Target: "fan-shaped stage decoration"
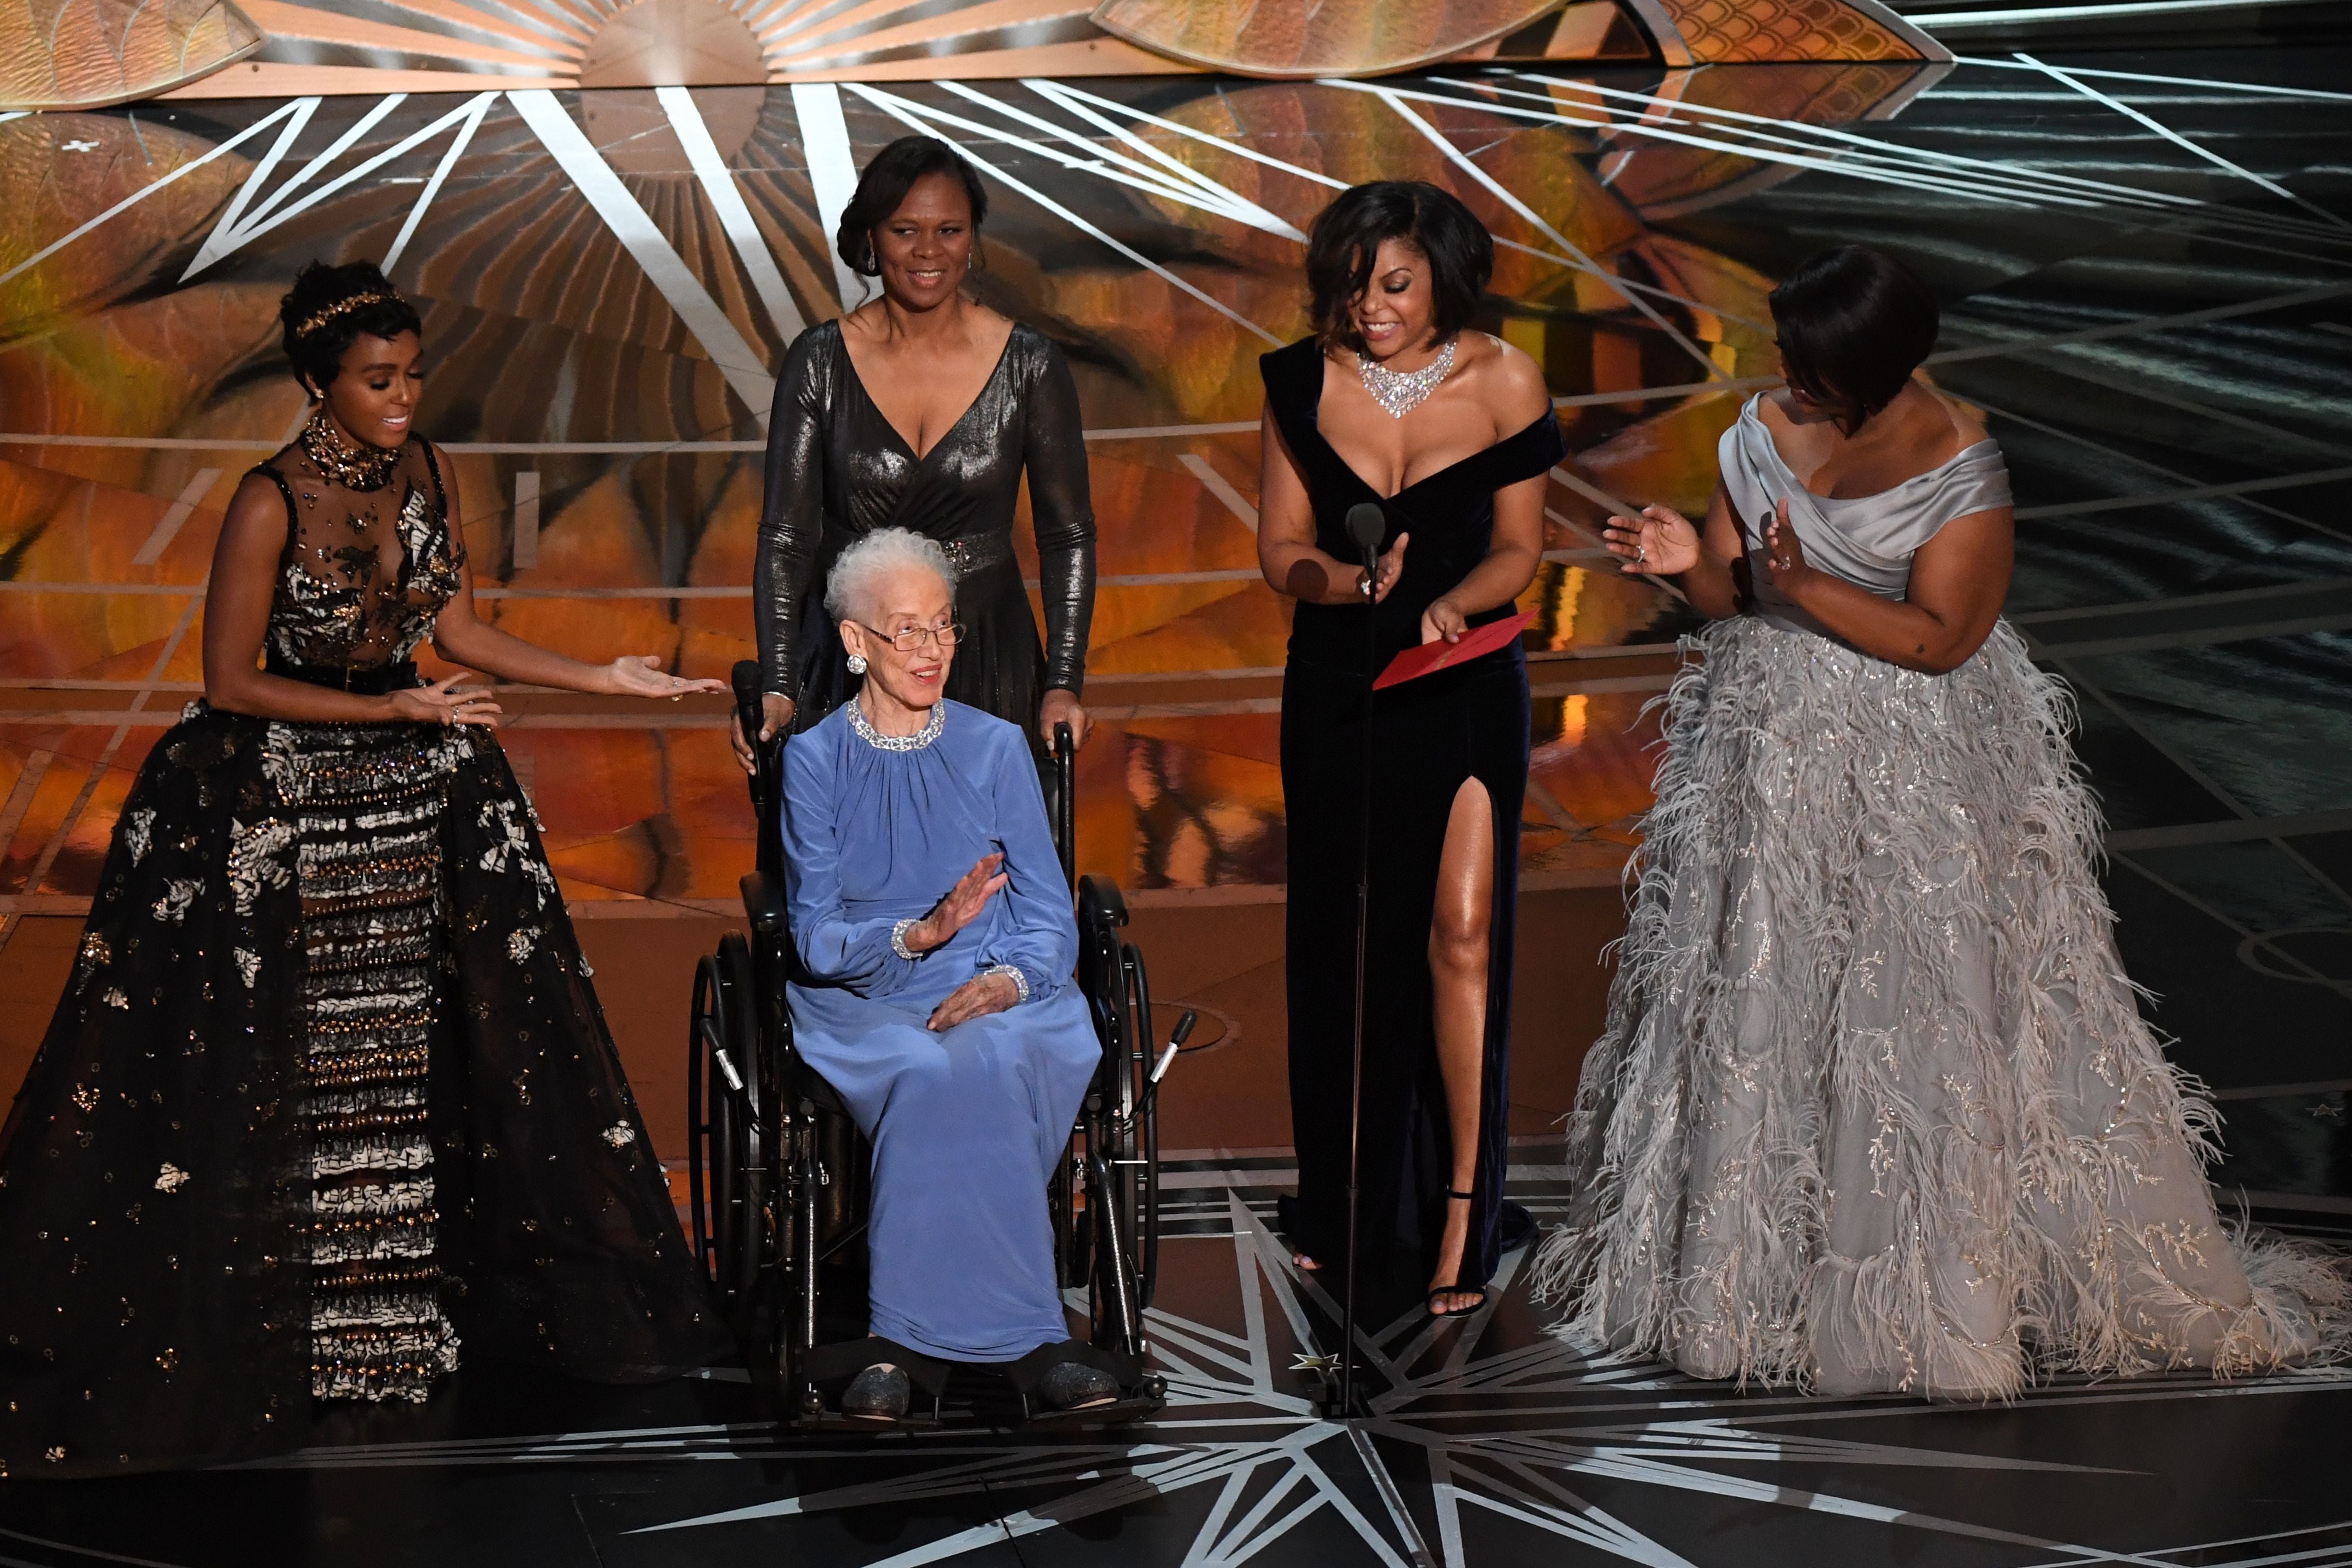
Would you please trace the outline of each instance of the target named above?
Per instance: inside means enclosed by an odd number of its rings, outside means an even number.
[[[262,47],[264,33],[232,0],[68,0],[61,5],[33,0],[0,0],[0,110],[68,110],[89,109],[143,99],[209,75]]]
[[[1271,79],[1383,74],[1447,59],[1512,34],[1560,8],[1557,0],[1391,0],[1385,4],[1332,5],[1306,0],[1267,5],[1264,0],[1102,0],[1092,19],[1106,31],[1142,47],[1206,68]]]
[[[174,97],[265,97],[463,90],[1152,76],[1212,71],[1275,79],[1369,76],[1444,63],[1661,58],[1669,65],[1740,62],[1946,60],[1949,53],[1874,0],[428,0],[362,7],[337,0],[154,0],[128,25],[138,0],[0,0],[0,15],[60,2],[67,7],[53,53],[42,25],[1,34],[0,62],[16,83],[102,78],[79,101],[111,101],[174,88]],[[170,62],[128,65],[131,42],[151,37],[176,40]],[[254,57],[232,71],[204,74],[248,53]],[[90,19],[116,17],[113,32]]]
[[[1874,0],[1623,0],[1643,21],[1667,65],[1798,62],[1952,61],[1951,51]]]

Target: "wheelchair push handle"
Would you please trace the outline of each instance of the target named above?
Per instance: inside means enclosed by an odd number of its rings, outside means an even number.
[[[1066,721],[1055,724],[1051,751],[1055,785],[1052,824],[1056,846],[1068,886],[1075,891],[1077,885],[1075,832],[1075,760],[1076,746],[1072,727]]]
[[[1178,1056],[1198,1022],[1198,1010],[1188,1008],[1180,1017],[1171,1033],[1171,1038],[1148,1079],[1148,1091],[1155,1095],[1160,1082]]]
[[[757,660],[740,660],[730,669],[730,685],[736,706],[736,720],[755,757],[755,768],[749,785],[758,835],[757,866],[772,876],[781,871],[777,816],[781,792],[781,751],[784,737],[781,734],[764,745],[758,738],[764,721],[761,670]]]

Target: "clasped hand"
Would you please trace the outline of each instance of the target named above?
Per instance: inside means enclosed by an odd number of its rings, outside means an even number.
[[[940,948],[980,915],[989,900],[1006,885],[1010,876],[1002,869],[1003,855],[994,853],[982,857],[928,915],[907,929],[900,940],[908,951],[919,954]],[[929,1019],[929,1028],[941,1033],[972,1018],[1007,1010],[1019,1001],[1019,988],[1012,979],[1003,974],[982,974],[965,982],[940,1004]]]

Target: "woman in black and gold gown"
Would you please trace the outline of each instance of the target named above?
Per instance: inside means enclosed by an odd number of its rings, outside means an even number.
[[[0,1136],[0,1474],[52,1478],[237,1459],[301,1444],[314,1398],[421,1402],[463,1352],[616,1383],[675,1375],[726,1351],[603,1018],[527,802],[491,732],[499,710],[484,688],[420,681],[409,654],[427,637],[450,661],[534,685],[651,697],[718,688],[660,672],[651,658],[591,667],[520,642],[477,619],[446,461],[408,428],[421,382],[418,319],[371,264],[307,268],[282,307],[289,356],[320,407],[299,439],[251,472],[230,505],[212,568],[205,636],[205,696],[153,747],[125,802],[68,987]]]
[[[1041,760],[1056,725],[1066,721],[1083,744],[1088,721],[1080,701],[1094,588],[1094,528],[1076,384],[1054,342],[963,297],[987,201],[976,171],[942,141],[912,135],[890,143],[869,163],[840,222],[837,248],[849,267],[881,282],[881,296],[794,342],[777,385],[770,426],[754,604],[765,700],[762,739],[786,727],[805,730],[856,691],[839,633],[823,605],[831,563],[852,541],[888,525],[908,528],[940,542],[957,572],[956,615],[966,628],[946,695],[1020,726]],[[1047,637],[1042,646],[1011,539],[1024,470],[1041,570]],[[748,768],[751,753],[738,731],[735,750]]]
[[[1346,191],[1316,220],[1307,258],[1318,335],[1266,355],[1259,558],[1269,584],[1297,600],[1282,705],[1281,759],[1287,826],[1286,952],[1290,1089],[1300,1188],[1281,1219],[1305,1267],[1343,1262],[1347,1237],[1360,783],[1369,682],[1397,653],[1509,616],[1541,560],[1541,487],[1564,448],[1539,368],[1525,354],[1467,327],[1492,269],[1492,239],[1454,197],[1425,183],[1382,182]],[[1517,641],[1369,697],[1375,763],[1360,1168],[1362,1275],[1378,1285],[1404,1272],[1424,1281],[1431,1312],[1456,1316],[1479,1307],[1504,1241],[1509,1000],[1518,828],[1529,756],[1529,692]],[[1367,576],[1344,523],[1350,508],[1377,502],[1386,521],[1376,582]],[[1378,645],[1366,668],[1367,599]]]

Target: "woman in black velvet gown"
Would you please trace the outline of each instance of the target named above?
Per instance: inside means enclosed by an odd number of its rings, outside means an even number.
[[[487,688],[420,679],[410,653],[428,637],[442,657],[510,681],[646,698],[721,689],[632,657],[593,667],[520,641],[477,617],[447,459],[410,430],[421,379],[418,317],[369,263],[307,268],[282,306],[288,353],[318,409],[298,440],[247,474],[228,508],[212,564],[204,632],[205,697],[152,748],[123,805],[70,983],[0,1135],[0,1476],[67,1477],[246,1458],[300,1446],[316,1400],[423,1401],[463,1352],[609,1382],[646,1381],[699,1366],[730,1350],[677,1224],[525,799],[492,732],[499,710]]]
[[[1318,335],[1266,355],[1260,558],[1268,584],[1297,600],[1286,673],[1281,743],[1288,836],[1287,953],[1290,1085],[1300,1189],[1282,1220],[1306,1267],[1345,1260],[1349,1131],[1359,784],[1369,680],[1400,651],[1507,617],[1541,561],[1541,489],[1563,446],[1539,369],[1527,355],[1466,326],[1492,269],[1492,240],[1458,200],[1425,183],[1381,182],[1344,192],[1316,222],[1307,266]],[[1529,759],[1529,700],[1524,657],[1517,643],[1370,696],[1375,767],[1360,1178],[1363,1278],[1378,1281],[1407,1269],[1426,1279],[1430,1311],[1449,1316],[1476,1310],[1501,1251],[1508,1101],[1507,1048],[1518,825]],[[1376,501],[1386,520],[1376,581],[1367,577],[1343,521],[1350,507]],[[1363,616],[1376,621],[1376,661],[1367,669]]]
[[[890,143],[869,163],[842,218],[836,243],[845,263],[882,284],[881,297],[796,339],[778,382],[770,426],[754,604],[764,695],[762,740],[787,727],[805,730],[856,692],[858,683],[823,603],[829,567],[851,542],[885,526],[906,527],[940,542],[957,571],[956,615],[965,627],[947,696],[1021,726],[1042,761],[1056,724],[1068,722],[1082,744],[1088,722],[1080,700],[1094,587],[1094,527],[1076,386],[1059,350],[1045,335],[967,300],[961,290],[974,259],[987,198],[975,170],[942,141],[912,135]],[[1025,469],[1041,569],[1047,637],[1042,646],[1012,543],[1013,516]],[[734,749],[748,769],[751,752],[738,731]]]

